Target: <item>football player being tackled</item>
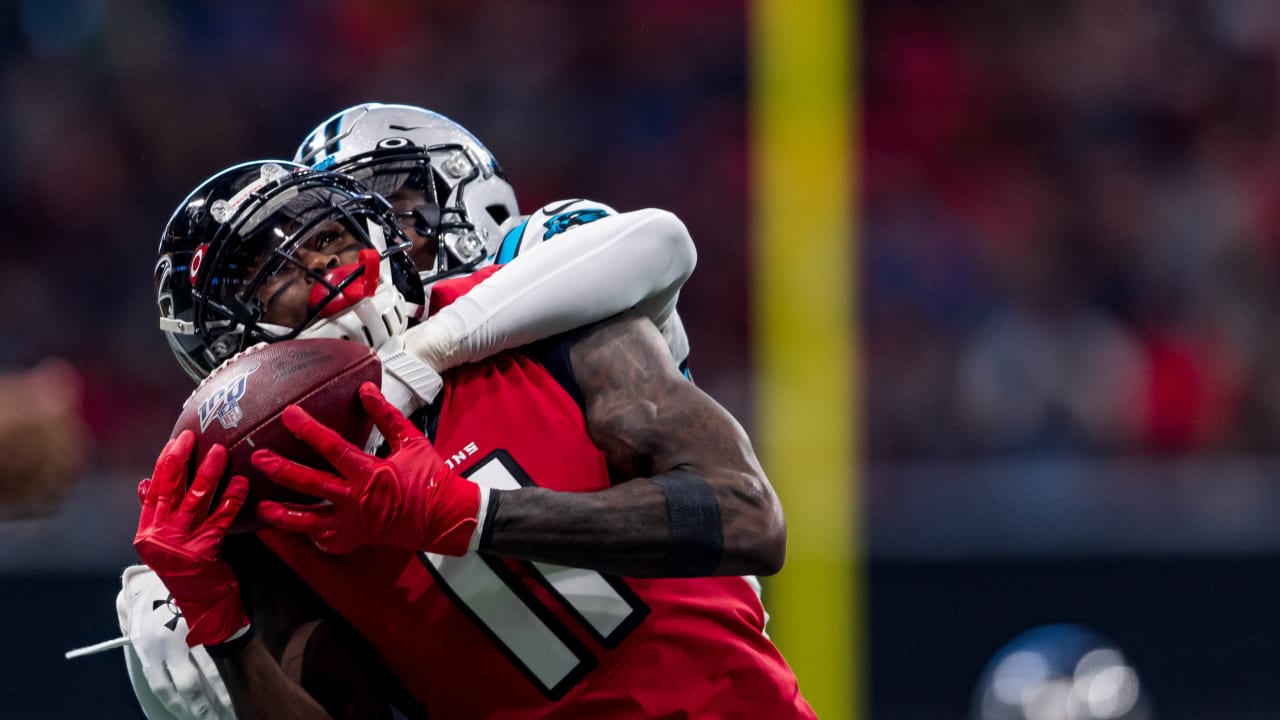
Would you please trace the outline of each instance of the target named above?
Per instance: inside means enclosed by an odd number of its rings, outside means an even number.
[[[464,298],[399,335],[408,322],[393,313],[426,314],[410,290],[410,301],[365,303],[345,317],[308,326],[301,335],[345,337],[377,347],[388,371],[382,389],[406,413],[437,392],[439,371],[593,322],[634,307],[659,326],[680,369],[686,372],[688,341],[675,309],[679,289],[692,271],[696,258],[692,240],[676,216],[653,208],[619,214],[603,204],[580,199],[554,202],[530,216],[520,217],[513,191],[492,154],[462,126],[434,112],[413,106],[366,103],[343,110],[318,125],[297,150],[295,160],[326,169],[350,171],[391,198],[425,279],[461,274],[487,265],[504,264],[503,271],[481,283]],[[185,620],[154,608],[170,606],[167,589],[142,565],[127,570],[116,605],[122,630],[131,641],[124,651],[135,691],[150,720],[232,716],[228,696],[205,651],[198,646],[184,652]],[[171,303],[190,303],[185,286],[170,292],[172,262],[202,262],[200,227],[185,212],[202,193],[198,190],[182,204],[167,228],[156,273],[163,326],[184,369],[197,381],[239,348],[232,340],[273,340],[266,333],[231,335],[205,345],[183,324]],[[380,314],[385,309],[391,332],[375,321],[364,323],[352,315]],[[399,267],[394,278],[405,288]],[[400,352],[408,343],[414,354]],[[201,186],[207,195],[211,180]]]
[[[497,165],[464,140],[423,146],[384,165],[394,205],[351,184],[349,177],[278,162],[249,163],[218,174],[184,201],[166,231],[157,273],[162,323],[184,367],[200,376],[246,346],[302,336],[336,336],[369,343],[384,356],[384,389],[365,386],[360,397],[390,447],[385,458],[364,453],[296,409],[285,413],[286,425],[329,460],[337,474],[297,464],[266,450],[253,463],[274,481],[326,501],[318,506],[263,503],[254,512],[274,529],[227,537],[248,482],[234,477],[215,503],[209,502],[225,473],[225,453],[209,452],[185,492],[191,436],[171,441],[140,490],[144,503],[135,547],[170,590],[190,629],[187,643],[211,648],[240,717],[343,714],[346,707],[286,670],[294,631],[320,620],[344,626],[375,660],[356,667],[387,676],[366,682],[344,667],[342,680],[353,686],[387,688],[403,712],[439,717],[562,716],[812,717],[789,669],[763,632],[765,616],[751,574],[777,572],[786,546],[781,510],[741,428],[723,409],[684,378],[676,361],[684,334],[670,332],[674,296],[692,263],[660,256],[656,263],[614,267],[609,252],[569,245],[619,215],[607,210],[541,222],[543,238],[565,235],[497,271],[471,272],[492,253],[518,247],[531,223],[480,233],[482,208],[466,207],[459,180],[479,181]],[[650,233],[665,223],[688,244],[678,221],[659,211],[643,211]],[[353,297],[348,291],[360,275],[377,271],[375,291]],[[288,614],[273,599],[294,592],[309,595]],[[450,367],[511,345],[520,347],[485,361]],[[410,329],[424,305],[440,311]],[[556,335],[602,316],[611,318],[574,333]],[[616,223],[608,237],[627,236],[628,223]],[[363,179],[378,185],[377,162]],[[606,267],[614,280],[596,283]]]

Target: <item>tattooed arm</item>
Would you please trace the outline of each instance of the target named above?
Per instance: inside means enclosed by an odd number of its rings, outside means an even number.
[[[585,397],[587,425],[593,441],[605,454],[613,476],[630,479],[596,493],[568,493],[530,487],[493,494],[498,503],[481,542],[481,549],[504,556],[569,565],[636,577],[771,574],[781,569],[785,553],[785,526],[781,507],[742,428],[725,409],[679,374],[660,333],[646,318],[624,315],[593,327],[577,339],[569,350],[573,371]]]

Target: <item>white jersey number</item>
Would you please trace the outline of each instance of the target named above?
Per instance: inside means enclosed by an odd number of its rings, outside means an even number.
[[[501,559],[472,553],[459,557],[420,552],[420,556],[441,587],[527,677],[550,699],[559,699],[597,664],[595,657],[536,596],[515,572]],[[619,578],[594,571],[541,563],[526,563],[535,578],[605,647],[615,647],[650,611],[637,595]],[[508,490],[534,484],[506,451],[498,450],[480,461],[464,475],[483,487]]]

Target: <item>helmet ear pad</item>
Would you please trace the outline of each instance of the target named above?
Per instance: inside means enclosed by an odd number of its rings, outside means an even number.
[[[397,253],[389,258],[392,269],[392,279],[394,287],[407,302],[414,305],[426,306],[426,295],[423,284],[419,278],[419,274],[413,262],[406,253]]]
[[[413,210],[414,225],[416,230],[424,235],[433,233],[439,225],[441,220],[441,211],[438,203],[434,202],[425,202],[416,206]]]

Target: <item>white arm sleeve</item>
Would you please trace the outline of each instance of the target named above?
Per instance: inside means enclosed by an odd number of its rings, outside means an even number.
[[[440,371],[601,320],[633,307],[651,318],[663,331],[679,361],[688,352],[687,339],[674,311],[679,292],[696,265],[696,251],[685,225],[673,214],[656,208],[606,216],[561,232],[554,240],[530,248],[447,307],[405,334],[405,348]]]

